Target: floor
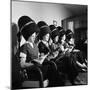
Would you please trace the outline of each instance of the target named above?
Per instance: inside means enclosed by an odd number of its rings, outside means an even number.
[[[87,85],[88,83],[88,77],[87,72],[83,72],[85,73],[78,73],[80,74],[76,77],[79,78],[82,83],[82,85]],[[71,86],[72,85],[68,79],[66,79],[65,84],[65,86]],[[81,86],[80,82],[77,81],[76,84],[79,85],[80,84]]]

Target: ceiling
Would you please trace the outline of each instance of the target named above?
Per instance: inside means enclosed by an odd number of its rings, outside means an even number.
[[[87,10],[88,6],[86,5],[77,5],[69,4],[71,5],[67,4],[65,5],[64,3],[64,7],[73,15],[78,15],[87,14]]]
[[[78,15],[87,14],[88,5],[84,5],[74,4],[62,4],[52,3],[54,4],[61,5],[62,6],[71,13],[72,16]],[[16,1],[18,0],[14,0],[12,1]]]

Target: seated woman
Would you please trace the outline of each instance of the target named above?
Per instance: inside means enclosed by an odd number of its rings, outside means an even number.
[[[48,43],[51,31],[50,30],[48,26],[44,21],[39,21],[41,22],[37,22],[39,23],[37,24],[40,29],[39,37],[40,41],[38,45],[39,50],[41,57],[43,55],[47,55],[47,57],[50,51]]]
[[[71,30],[67,30],[66,33],[66,38],[67,46],[69,50],[69,52],[73,54],[76,59],[76,62],[79,67],[83,70],[85,70],[87,67],[85,63],[85,61],[83,55],[83,54],[80,50],[76,49],[75,48],[74,40],[73,36],[73,32]]]
[[[35,37],[36,37],[36,33],[38,28],[32,19],[31,19],[27,16],[22,16],[19,20],[18,22],[20,23],[19,27],[22,26],[21,30],[20,30],[22,35],[25,39],[26,40],[25,44],[24,44],[20,47],[19,54],[18,52],[20,59],[20,64],[22,68],[28,67],[32,65],[31,61],[35,59],[36,58],[37,60],[38,56],[38,49],[34,43]]]
[[[61,58],[57,58],[55,61],[60,72],[66,72],[67,70],[68,65],[69,66],[67,62],[71,61],[68,59],[70,58],[66,56],[66,51],[69,49],[65,48],[65,40],[66,38],[64,29],[63,31],[61,31],[63,30],[59,31],[59,42],[58,40],[59,53],[60,54],[57,56]]]
[[[58,56],[59,52],[59,47],[58,43],[59,37],[59,33],[58,29],[54,26],[55,27],[50,29],[52,29],[51,37],[52,41],[52,44],[50,45],[51,53],[52,51],[51,57],[48,58],[55,61]]]
[[[69,51],[69,47],[68,49],[65,41],[66,39],[66,32],[64,30],[60,30],[62,31],[58,31],[60,32],[59,35],[59,49],[60,47],[59,52],[59,56],[61,56],[61,58],[57,60],[56,61],[57,66],[59,71],[67,74],[67,75],[69,79],[72,84],[75,84],[75,80],[78,74],[78,72],[76,68],[76,61],[74,57],[72,57],[72,55]]]
[[[47,22],[41,21],[40,22],[39,21],[37,25],[39,26],[40,30],[39,39],[40,37],[40,42],[38,43],[39,53],[40,51],[40,56],[43,56],[41,57],[46,56],[47,56],[47,57],[44,61],[42,65],[45,66],[43,65],[48,65],[49,67],[49,69],[47,73],[48,79],[49,77],[50,85],[51,86],[56,86],[57,84],[57,82],[55,82],[59,79],[57,79],[58,77],[56,64],[48,59],[48,56],[52,53],[51,52],[49,45],[51,42],[51,40],[49,43],[50,38],[50,35],[51,31],[49,27],[46,23]],[[48,68],[45,68],[47,69],[48,69]]]
[[[35,66],[38,67],[43,71],[41,72],[46,73],[42,70],[47,70],[45,68],[49,66],[45,65],[47,66],[42,66],[42,64],[46,56],[42,57],[39,56],[39,51],[37,46],[34,42],[36,37],[36,34],[39,30],[38,26],[36,24],[32,19],[27,16],[23,16],[21,17],[20,17],[19,21],[21,28],[21,33],[24,38],[25,38],[26,42],[21,46],[16,55],[19,62],[21,68],[24,69],[22,68],[28,69],[28,75],[30,72],[29,71],[29,67],[33,65],[37,65]],[[45,80],[46,78],[43,79]],[[45,77],[47,76],[43,76]]]

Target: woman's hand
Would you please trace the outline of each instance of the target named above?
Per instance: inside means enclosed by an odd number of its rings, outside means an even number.
[[[73,52],[80,52],[80,50],[76,49],[74,49]]]
[[[60,53],[57,51],[53,53],[55,59],[58,55]]]
[[[42,64],[47,56],[48,56],[48,54],[44,55],[45,54],[42,54],[36,59],[33,60],[40,64]]]
[[[26,56],[28,55],[24,54],[26,53],[20,52],[20,64],[21,68],[24,68],[29,67],[33,65],[33,63],[29,62],[28,64],[26,61]]]

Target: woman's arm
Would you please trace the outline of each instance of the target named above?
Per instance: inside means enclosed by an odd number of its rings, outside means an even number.
[[[66,44],[66,46],[65,51],[68,52],[72,52],[74,47],[75,46]]]
[[[66,54],[64,53],[66,52],[70,49],[67,48],[63,48],[65,47],[62,45],[60,45],[60,51],[61,49],[62,53]]]
[[[77,65],[82,68],[85,69],[88,67],[83,63],[82,65],[80,62],[76,61]]]
[[[26,54],[25,54],[21,52],[20,55],[20,64],[22,68],[28,67],[33,65],[33,63],[29,62],[28,64],[26,61]]]
[[[39,57],[36,59],[33,60],[40,64],[42,64],[47,56],[48,56],[48,54],[44,55],[45,54],[41,54],[40,57]]]

